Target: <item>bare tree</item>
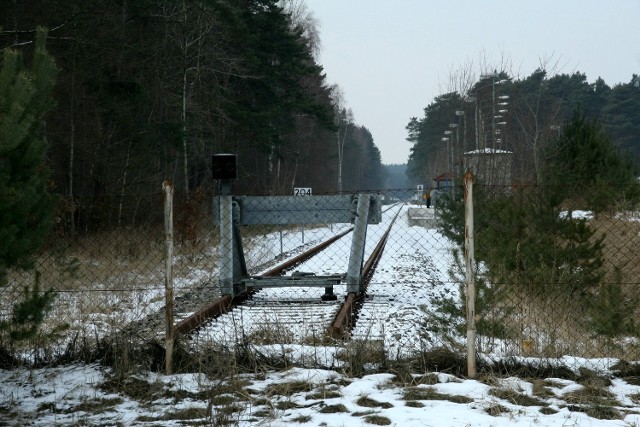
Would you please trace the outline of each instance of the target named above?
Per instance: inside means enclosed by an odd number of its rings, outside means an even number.
[[[292,27],[300,27],[303,31],[302,36],[307,42],[310,50],[315,60],[317,60],[321,49],[321,42],[319,29],[321,25],[311,10],[309,10],[304,0],[281,0],[280,5],[286,13],[290,15]]]
[[[528,176],[525,159],[531,159],[533,178],[535,182],[539,181],[542,163],[540,156],[544,143],[555,136],[559,125],[559,118],[562,106],[562,99],[551,99],[547,93],[549,77],[558,73],[558,61],[551,56],[540,58],[539,68],[520,84],[528,83],[525,87],[528,96],[520,96],[514,94],[517,98],[514,103],[510,115],[518,128],[513,143],[520,143],[521,168],[520,177]]]
[[[337,180],[338,191],[342,191],[343,187],[344,148],[349,129],[353,124],[354,120],[352,110],[346,108],[343,92],[337,84],[331,86],[331,96],[334,107],[334,118],[337,129],[336,134],[338,161],[338,182]]]
[[[477,79],[477,75],[474,71],[474,64],[472,60],[469,60],[457,68],[451,67],[449,72],[447,81],[444,85],[440,85],[442,94],[456,92],[463,96],[469,92]]]

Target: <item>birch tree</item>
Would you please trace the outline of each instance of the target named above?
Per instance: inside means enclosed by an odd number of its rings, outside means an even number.
[[[334,84],[331,88],[331,94],[334,110],[334,118],[336,129],[335,135],[337,148],[337,169],[338,173],[337,182],[337,189],[339,192],[343,191],[343,178],[344,152],[345,146],[350,129],[354,124],[353,114],[352,110],[346,108],[343,92],[337,84]]]

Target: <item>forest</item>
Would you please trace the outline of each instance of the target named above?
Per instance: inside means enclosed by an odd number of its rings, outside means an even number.
[[[211,155],[217,153],[237,153],[239,174],[233,191],[245,194],[292,194],[293,187],[312,187],[315,193],[382,188],[384,175],[380,154],[368,129],[357,124],[337,85],[330,85],[316,59],[319,42],[315,19],[302,2],[269,0],[138,0],[134,1],[36,0],[29,2],[2,2],[0,13],[0,48],[4,52],[19,52],[27,63],[33,55],[37,27],[46,29],[46,50],[55,62],[55,80],[49,109],[42,119],[49,193],[55,194],[56,226],[66,232],[114,226],[131,226],[161,214],[161,183],[167,179],[174,183],[177,203],[185,203],[195,194],[210,193],[213,185],[211,178]]]
[[[423,117],[412,117],[406,127],[408,135],[407,140],[413,145],[406,170],[413,184],[435,185],[433,178],[449,172],[458,178],[462,176],[465,154],[492,151],[512,154],[511,183],[540,184],[543,167],[550,161],[547,148],[560,137],[576,110],[588,120],[598,122],[619,151],[637,165],[640,158],[640,75],[633,74],[628,83],[610,86],[601,78],[590,84],[585,74],[577,72],[571,74],[553,73],[542,67],[524,77],[514,77],[504,70],[480,75],[477,79],[463,78],[471,73],[462,71],[452,79],[456,89],[437,97],[425,108]]]
[[[237,153],[240,172],[233,191],[245,194],[291,194],[294,187],[312,187],[315,194],[332,192],[434,185],[433,178],[446,172],[462,175],[464,153],[491,148],[513,154],[512,182],[538,182],[545,162],[545,147],[558,136],[575,109],[580,109],[588,118],[598,120],[616,145],[636,161],[640,156],[640,77],[634,74],[628,83],[610,86],[600,78],[590,84],[583,73],[561,74],[543,67],[522,78],[501,70],[452,83],[454,89],[435,98],[424,110],[424,117],[412,117],[407,125],[407,144],[412,144],[405,181],[403,165],[384,166],[370,130],[358,124],[338,85],[329,84],[317,59],[320,42],[317,22],[301,0],[151,0],[129,1],[36,0],[28,3],[3,2],[0,12],[0,50],[19,53],[27,63],[34,54],[37,28],[46,29],[46,50],[55,63],[55,70],[48,70],[56,81],[42,119],[47,187],[54,197],[55,225],[64,232],[134,225],[160,216],[161,183],[168,179],[175,185],[177,204],[184,204],[212,191],[211,154]],[[29,105],[19,96],[20,108],[41,111],[45,105]],[[9,123],[5,124],[19,130],[19,123]],[[24,147],[11,148],[24,154]]]
[[[597,215],[635,210],[640,200],[637,166],[640,154],[640,76],[634,74],[628,83],[610,86],[601,78],[590,84],[583,73],[562,74],[541,67],[525,77],[498,70],[471,78],[471,72],[452,76],[452,90],[435,98],[424,110],[423,117],[411,117],[406,128],[411,151],[407,165],[383,165],[371,131],[357,123],[338,85],[330,85],[317,58],[320,43],[316,21],[300,0],[37,0],[0,3],[0,254],[0,288],[6,284],[12,268],[30,269],[33,255],[44,246],[55,258],[65,250],[63,244],[84,236],[127,235],[162,224],[162,183],[169,179],[174,184],[180,233],[188,238],[196,213],[209,212],[214,188],[211,159],[217,153],[237,153],[239,173],[232,190],[239,195],[292,195],[294,187],[312,187],[314,194],[433,186],[436,175],[455,182],[465,171],[468,154],[509,155],[510,161],[500,183],[510,191],[491,192],[479,185],[477,255],[495,279],[528,285],[572,283],[571,291],[592,292],[600,282],[605,253],[598,237],[583,221],[576,225],[562,216],[569,200],[572,209],[591,210]],[[14,324],[35,326],[14,330],[16,340],[33,335],[52,301],[53,291],[39,292],[39,272],[25,289],[25,299],[14,307]],[[463,235],[460,192],[449,191],[440,207],[445,235],[459,244]],[[623,289],[617,277],[602,311],[610,313]],[[635,329],[627,326],[604,331],[612,336]],[[528,184],[542,184],[543,191],[520,191]],[[79,261],[75,256],[66,268],[72,276]],[[148,249],[131,251],[132,259]],[[0,322],[0,333],[12,325]],[[567,273],[566,265],[578,265]]]

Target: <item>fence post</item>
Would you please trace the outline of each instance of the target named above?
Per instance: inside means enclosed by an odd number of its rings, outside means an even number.
[[[467,356],[468,378],[476,378],[476,356],[475,352],[476,342],[475,307],[475,281],[474,226],[473,191],[473,186],[475,178],[471,171],[467,171],[464,175],[465,221],[465,255],[466,277],[466,306],[467,328]]]
[[[366,240],[366,236],[368,220],[368,215],[371,197],[369,194],[358,194],[357,201],[354,224],[354,228],[347,273],[347,293],[360,293],[362,285],[361,277]]]
[[[165,345],[166,349],[165,362],[166,375],[172,374],[174,337],[174,317],[173,313],[174,307],[173,284],[173,273],[172,271],[173,257],[173,185],[169,180],[165,180],[162,186],[163,190],[164,208],[165,236],[166,249],[165,272],[165,290],[166,310],[165,314],[166,320],[166,328]]]
[[[228,295],[232,297],[235,297],[234,282],[234,250],[233,217],[233,199],[231,195],[231,180],[221,180],[220,203],[219,207],[220,211],[219,215],[220,221],[220,287],[222,296]]]

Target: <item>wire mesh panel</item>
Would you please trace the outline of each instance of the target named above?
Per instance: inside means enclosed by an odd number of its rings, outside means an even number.
[[[262,345],[261,351],[269,351],[269,346],[278,345],[299,346],[288,349],[293,353],[322,353],[319,363],[332,365],[338,363],[335,359],[327,360],[326,351],[337,357],[329,348],[343,345],[345,337],[352,342],[368,342],[391,358],[402,358],[442,347],[452,348],[454,325],[446,319],[446,307],[461,300],[459,278],[452,274],[455,245],[439,231],[439,212],[437,203],[426,204],[422,191],[400,190],[369,193],[374,201],[367,213],[365,232],[358,235],[357,195],[331,197],[335,206],[314,200],[314,196],[285,199],[285,206],[276,198],[265,198],[250,201],[239,199],[236,223],[240,224],[248,217],[241,210],[258,203],[265,223],[275,222],[279,225],[256,225],[255,215],[251,213],[250,225],[238,225],[249,275],[264,275],[275,265],[334,238],[333,243],[285,268],[278,280],[255,291],[247,302],[209,323],[199,330],[194,341],[204,346],[216,341],[231,345],[248,342]],[[357,295],[358,304],[354,306],[350,326],[344,335],[336,339],[327,333],[350,293]],[[335,299],[326,298],[328,290],[320,281],[313,287],[313,277],[342,276],[342,280],[330,287]],[[350,289],[349,274],[355,259],[359,274],[364,274],[372,262],[370,271],[358,279],[358,286]],[[282,217],[296,217],[301,224],[282,224]],[[296,275],[310,281],[305,286],[297,284]],[[325,218],[323,223],[312,220],[320,217]],[[346,215],[335,214],[346,209]]]
[[[635,213],[623,202],[596,209],[582,197],[557,197],[567,192],[553,187],[531,186],[516,188],[479,186],[475,200],[476,258],[478,268],[477,319],[478,337],[477,348],[481,355],[495,362],[513,356],[519,361],[534,360],[557,365],[561,363],[575,368],[585,366],[591,369],[609,369],[620,360],[638,360],[638,310],[637,297],[640,224]]]
[[[39,333],[25,342],[12,342],[16,349],[32,352],[34,357],[50,358],[71,351],[73,347],[96,341],[162,308],[164,304],[164,288],[163,237],[161,229],[154,227],[141,227],[136,230],[113,229],[72,236],[55,236],[36,259],[33,270],[9,272],[8,285],[3,289],[2,308],[3,317],[10,325],[9,332],[34,325],[36,319],[30,319],[21,328],[13,321],[20,306],[34,289],[52,293],[53,298]]]
[[[460,189],[452,188],[436,194],[427,202],[422,191],[405,190],[314,196],[259,197],[233,195],[231,234],[221,233],[218,195],[203,194],[197,205],[178,203],[174,214],[176,230],[172,263],[175,299],[175,323],[179,324],[213,303],[225,300],[223,313],[199,322],[197,329],[185,329],[179,339],[189,350],[198,351],[216,346],[247,348],[307,365],[340,367],[349,348],[364,342],[365,353],[387,360],[403,359],[443,348],[463,355],[466,343],[463,197]],[[604,368],[620,359],[639,360],[637,295],[640,222],[636,211],[614,207],[596,212],[585,208],[581,200],[550,204],[541,188],[475,188],[476,298],[477,349],[479,360],[494,363],[510,358],[523,361]],[[52,360],[63,355],[76,355],[88,348],[103,350],[105,339],[124,345],[162,341],[165,333],[165,237],[161,221],[53,235],[35,262],[35,270],[9,272],[7,285],[1,289],[0,313],[4,324],[10,324],[26,287],[38,283],[40,292],[50,290],[55,295],[39,334],[25,341],[12,340],[5,327],[1,335],[2,346],[29,360]],[[225,259],[231,263],[233,293],[227,301],[220,281]],[[355,299],[337,336],[334,326],[350,296]],[[359,196],[369,197],[366,206],[359,211]],[[223,257],[224,250],[232,250],[231,257]]]

